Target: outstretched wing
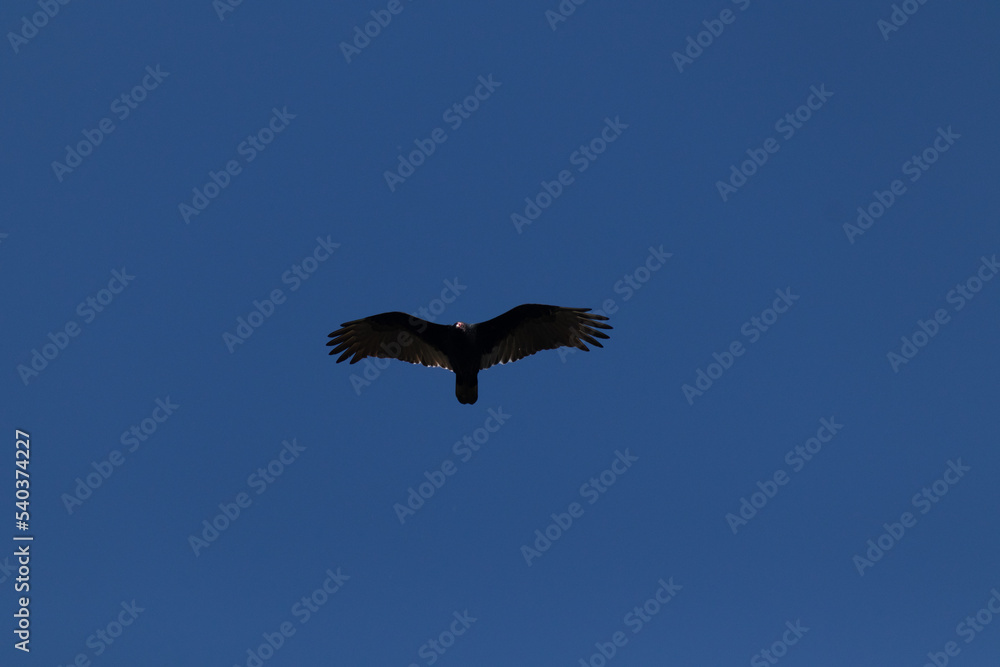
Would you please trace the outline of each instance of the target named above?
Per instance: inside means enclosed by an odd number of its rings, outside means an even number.
[[[585,343],[603,347],[597,339],[608,339],[607,335],[597,329],[613,329],[610,325],[602,324],[608,317],[590,313],[590,309],[570,308],[536,304],[526,304],[514,308],[495,318],[476,325],[476,339],[480,352],[480,369],[485,369],[497,364],[502,364],[518,360],[542,350],[553,349],[563,346],[569,346],[589,351]]]
[[[450,334],[449,327],[432,323],[401,312],[390,312],[344,323],[341,328],[329,334],[328,346],[332,346],[331,355],[342,353],[336,362],[340,363],[351,356],[351,365],[366,357],[392,358],[416,364],[453,370],[448,357]]]

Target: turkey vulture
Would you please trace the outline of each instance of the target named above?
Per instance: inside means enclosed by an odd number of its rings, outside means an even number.
[[[591,313],[589,309],[561,307],[537,304],[523,304],[493,319],[477,324],[458,322],[451,326],[437,324],[400,312],[390,312],[344,323],[340,329],[329,334],[328,346],[332,346],[331,355],[342,353],[337,362],[350,358],[351,365],[366,357],[391,358],[432,367],[441,367],[456,373],[456,396],[461,404],[475,404],[478,397],[477,373],[494,365],[515,361],[543,350],[569,346],[589,351],[584,342],[603,348],[597,338],[608,339],[607,335],[597,329],[612,329],[610,325],[601,323],[608,317]]]

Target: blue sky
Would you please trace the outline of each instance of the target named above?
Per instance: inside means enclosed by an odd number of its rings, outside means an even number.
[[[0,553],[5,665],[843,665],[993,665],[1000,648],[997,403],[1000,243],[996,205],[997,7],[989,3],[597,2],[421,3],[75,3],[18,0],[3,4],[5,107],[0,253],[6,370],[1,404],[8,545]],[[601,309],[615,328],[603,350],[542,354],[481,373],[478,404],[457,403],[452,373],[400,363],[337,365],[323,343],[342,322],[386,311],[424,312],[440,323],[484,321],[524,302]],[[15,528],[16,429],[30,433],[28,531]],[[30,654],[15,649],[15,614],[28,596]],[[28,591],[18,592],[15,549],[29,544]]]

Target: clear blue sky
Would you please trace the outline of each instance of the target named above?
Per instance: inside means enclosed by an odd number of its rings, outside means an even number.
[[[0,9],[5,97],[0,255],[5,376],[2,385],[4,548],[0,551],[4,665],[748,665],[995,665],[1000,646],[997,425],[1000,301],[997,171],[997,8],[994,3],[892,2],[511,2],[485,8],[469,3],[99,3],[14,0]],[[400,363],[337,365],[323,343],[342,322],[386,311],[424,312],[440,323],[484,321],[524,302],[603,309],[615,327],[603,350],[538,355],[481,373],[478,404],[457,403],[452,373]],[[30,656],[14,648],[15,594],[15,428],[30,432]]]

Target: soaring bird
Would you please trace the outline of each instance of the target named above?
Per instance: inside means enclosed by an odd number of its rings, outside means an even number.
[[[609,319],[584,308],[568,308],[537,304],[523,304],[497,317],[478,324],[456,323],[450,326],[437,324],[400,312],[389,312],[343,323],[339,329],[329,334],[328,346],[332,346],[331,355],[339,354],[338,363],[350,358],[351,365],[366,357],[390,358],[431,367],[441,367],[456,373],[456,397],[461,404],[475,404],[478,398],[478,372],[494,365],[515,361],[540,351],[567,346],[589,351],[585,343],[603,348],[597,338],[608,339],[607,335],[597,329],[613,329],[602,321]]]

